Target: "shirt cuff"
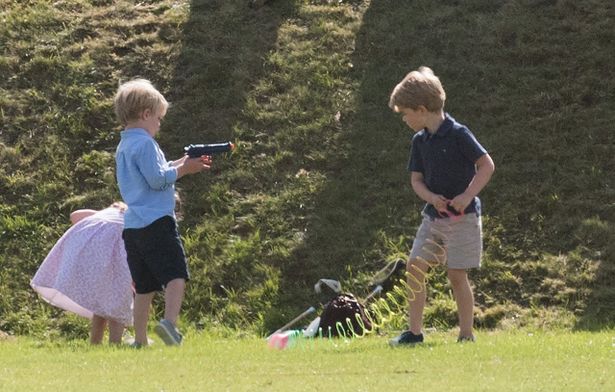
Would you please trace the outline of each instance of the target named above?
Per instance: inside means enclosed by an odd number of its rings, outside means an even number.
[[[168,186],[172,185],[176,182],[178,174],[177,173],[177,168],[175,167],[170,167],[165,173],[165,180],[166,186]]]

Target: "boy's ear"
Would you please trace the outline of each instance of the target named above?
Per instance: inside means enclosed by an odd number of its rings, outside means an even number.
[[[428,109],[423,105],[419,105],[416,110],[418,111],[422,114],[424,114],[428,112]]]
[[[144,120],[151,116],[152,112],[150,109],[146,109],[142,111],[140,116],[142,120]]]

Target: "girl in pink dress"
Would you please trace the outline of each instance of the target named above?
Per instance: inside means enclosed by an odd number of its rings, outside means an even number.
[[[41,265],[32,280],[31,285],[43,299],[53,305],[91,319],[90,342],[94,344],[101,344],[107,323],[109,328],[109,343],[121,343],[124,327],[132,325],[132,308],[133,300],[132,281],[126,258],[122,235],[125,208],[125,203],[115,203],[104,210],[78,210],[71,213],[72,227],[59,239]]]

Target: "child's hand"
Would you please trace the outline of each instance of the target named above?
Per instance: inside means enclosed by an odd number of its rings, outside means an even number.
[[[200,157],[197,158],[200,159],[203,164],[207,165],[211,165],[212,163],[212,156],[208,155],[204,155]],[[195,159],[193,158],[189,158],[188,154],[179,159],[173,162],[173,166],[178,166],[183,164],[186,160],[187,159]]]
[[[198,173],[211,168],[211,158],[206,156],[195,158],[190,158],[186,156],[180,160],[181,163],[177,166],[178,178],[182,177],[183,175],[190,174]]]
[[[437,211],[441,212],[445,212],[447,210],[447,206],[449,202],[450,201],[443,196],[441,195],[434,195],[431,201],[431,204],[435,207]]]
[[[473,198],[472,196],[467,195],[464,193],[462,193],[449,202],[449,205],[456,211],[460,213],[462,213],[468,206],[471,202]]]

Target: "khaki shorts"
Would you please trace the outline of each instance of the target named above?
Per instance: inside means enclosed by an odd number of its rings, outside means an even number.
[[[421,259],[427,262],[430,266],[443,265],[452,269],[462,269],[479,268],[481,263],[482,249],[482,226],[481,217],[472,212],[460,217],[436,219],[423,215],[423,220],[417,232],[410,256],[410,260]]]

